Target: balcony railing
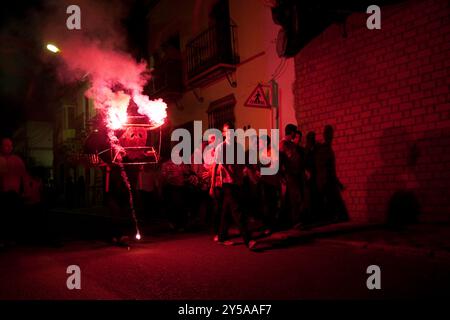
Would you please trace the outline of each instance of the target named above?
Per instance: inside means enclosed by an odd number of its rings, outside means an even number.
[[[175,98],[181,94],[183,89],[183,84],[182,63],[180,59],[170,59],[160,63],[156,65],[146,89],[150,97],[155,98],[159,97],[164,98]]]
[[[227,65],[236,65],[239,61],[236,32],[236,25],[230,21],[228,24],[217,24],[204,31],[197,36],[186,45],[187,75],[188,81],[209,69],[220,64]]]

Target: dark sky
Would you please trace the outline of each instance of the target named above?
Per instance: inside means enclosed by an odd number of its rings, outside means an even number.
[[[0,135],[12,135],[15,129],[28,119],[33,120],[51,120],[64,86],[57,81],[56,72],[57,60],[44,50],[45,40],[43,36],[44,27],[48,27],[54,14],[53,10],[63,10],[64,14],[67,6],[64,1],[48,0],[38,0],[26,1],[19,0],[2,2],[2,9],[0,13],[0,37],[1,41],[0,52]],[[104,0],[102,5],[106,6],[111,5],[121,8],[114,13],[118,16],[113,18],[118,25],[125,42],[123,49],[129,52],[137,59],[144,59],[148,57],[146,50],[147,46],[146,41],[146,16],[151,0],[126,0],[108,1]],[[88,1],[84,0],[80,5],[82,14],[82,29],[83,27],[83,17],[90,15],[92,19],[99,12],[105,12],[109,10],[90,9],[90,2],[97,7],[103,1],[93,0]],[[78,4],[76,0],[69,4]]]

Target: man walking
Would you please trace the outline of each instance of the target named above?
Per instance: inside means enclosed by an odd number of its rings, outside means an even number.
[[[226,139],[215,148],[215,162],[212,169],[211,179],[210,194],[213,197],[218,197],[217,201],[220,203],[219,207],[221,211],[220,220],[220,224],[218,238],[219,243],[227,245],[234,245],[232,241],[227,240],[228,236],[228,214],[230,213],[235,223],[239,226],[244,242],[250,250],[255,249],[256,241],[252,240],[248,225],[247,217],[241,206],[241,189],[243,181],[243,164],[237,164],[237,154],[244,154],[242,146],[236,143],[231,124],[227,123],[223,125],[223,134]],[[233,157],[229,156],[231,154],[235,155]]]

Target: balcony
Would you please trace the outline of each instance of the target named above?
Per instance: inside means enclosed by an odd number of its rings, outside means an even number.
[[[146,91],[150,97],[154,99],[158,98],[162,98],[165,100],[172,101],[176,100],[181,97],[183,89],[183,83],[182,64],[181,59],[169,59],[162,62],[157,65],[152,73],[152,77],[146,87]]]
[[[225,76],[229,76],[232,72],[236,70],[236,66],[239,62],[238,49],[237,51],[236,25],[231,22],[224,24],[217,24],[204,31],[197,36],[186,45],[187,81],[189,88],[202,87],[207,85]]]

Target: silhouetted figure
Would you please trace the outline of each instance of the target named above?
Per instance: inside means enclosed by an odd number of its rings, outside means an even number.
[[[24,189],[24,185],[27,178],[27,173],[24,163],[20,157],[12,153],[13,149],[13,143],[11,139],[7,138],[3,138],[1,141],[0,150],[0,201],[2,208],[0,215],[0,242],[5,240],[8,241],[14,240],[15,235],[18,230],[19,216],[21,214],[23,201],[22,200]]]
[[[109,230],[109,235],[110,239],[114,245],[123,246],[128,246],[128,239],[127,235],[129,232],[131,225],[131,212],[128,189],[122,177],[121,170],[118,166],[112,166],[110,173],[109,191],[105,193],[105,201],[111,215],[111,222]]]
[[[209,220],[214,236],[214,241],[218,241],[219,235],[218,237],[219,232],[221,215],[221,203],[218,202],[219,196],[219,188],[215,188],[213,185],[212,187],[218,195],[214,197],[209,197],[208,203],[209,213]],[[202,179],[208,179],[207,184],[208,189],[207,190],[208,196],[211,189],[211,185],[213,169],[215,161],[215,148],[211,148],[208,153],[205,153],[204,163],[203,166],[208,171],[202,174]],[[208,136],[208,146],[214,143],[216,139],[215,135],[212,134]],[[217,177],[217,169],[216,171],[216,181],[219,181],[219,177]]]
[[[211,218],[215,215],[208,216],[208,212],[212,212],[214,208],[211,197],[208,196],[211,178],[211,164],[205,163],[194,163],[194,157],[203,158],[203,153],[208,143],[204,142],[199,147],[195,149],[191,157],[191,163],[188,167],[189,176],[187,180],[188,190],[189,191],[188,198],[189,207],[191,214],[189,224],[194,227],[204,227],[207,225],[207,221],[212,222]],[[213,157],[212,156],[210,151],[209,157]],[[214,149],[210,150],[214,152]]]
[[[160,215],[162,190],[161,187],[161,174],[160,165],[158,164],[155,166],[145,166],[142,175],[142,183],[140,191],[140,197],[142,200],[142,204],[143,218],[148,219],[157,217]]]
[[[183,232],[187,224],[187,210],[186,206],[187,202],[186,195],[187,197],[186,178],[188,175],[188,168],[186,164],[175,164],[170,158],[161,164],[161,171],[163,186],[164,207],[165,207],[166,214],[172,229]]]
[[[44,175],[42,168],[34,167],[29,170],[29,175],[26,180],[24,192],[25,208],[23,215],[23,219],[21,226],[21,239],[25,241],[32,241],[33,244],[37,244],[41,242],[45,244],[54,245],[58,244],[56,231],[50,216],[48,213],[48,198],[45,197],[44,182]]]
[[[432,180],[419,180],[423,176],[417,173],[423,172],[423,168],[431,165],[433,159],[441,161],[449,154],[442,153],[430,155],[430,149],[425,148],[425,144],[420,145],[426,156],[421,160],[419,149],[420,140],[416,142],[405,127],[385,128],[379,140],[378,148],[381,164],[371,174],[367,180],[367,196],[366,201],[368,213],[368,221],[373,222],[386,222],[392,229],[401,229],[411,223],[417,222],[422,206],[434,195],[429,193],[430,188],[423,188],[424,183],[436,182]],[[433,139],[422,139],[422,143],[430,143]],[[445,173],[440,171],[439,176],[445,177]],[[394,153],[396,155],[395,160],[391,159]],[[389,145],[385,142],[389,140]]]
[[[317,187],[321,210],[327,220],[338,221],[344,221],[348,220],[348,215],[346,207],[341,195],[341,191],[345,188],[338,178],[336,172],[336,165],[335,154],[332,148],[332,144],[334,133],[333,129],[331,125],[326,125],[323,132],[323,136],[324,140],[323,144],[319,145],[317,149],[316,159],[317,177]]]
[[[243,207],[248,215],[262,222],[265,234],[270,234],[274,226],[274,222],[277,211],[275,206],[271,205],[273,198],[278,195],[276,190],[272,193],[268,192],[269,185],[267,184],[270,180],[266,178],[268,176],[261,175],[261,167],[267,167],[271,164],[265,165],[262,164],[261,159],[264,158],[270,160],[270,139],[268,136],[264,136],[260,139],[255,136],[251,136],[249,148],[246,152],[246,162],[244,170],[244,178],[243,193],[245,201],[243,203]],[[256,156],[256,159],[251,159],[251,156]],[[269,142],[269,148],[265,147]],[[275,204],[276,206],[277,200],[275,197]]]
[[[249,147],[245,154],[245,161],[246,161],[243,173],[244,173],[244,178],[242,190],[243,196],[246,201],[243,201],[243,209],[249,217],[258,218],[260,219],[262,210],[258,192],[258,186],[260,179],[260,171],[258,163],[250,163],[250,156],[254,150],[257,150],[258,144],[258,140],[256,136],[251,136],[249,143]]]
[[[278,216],[278,200],[280,197],[281,190],[280,183],[280,178],[278,173],[274,175],[261,175],[261,168],[266,167],[274,166],[273,160],[278,161],[278,159],[273,159],[271,152],[271,140],[269,136],[265,135],[260,138],[258,150],[259,157],[258,166],[259,180],[257,184],[258,192],[258,201],[260,202],[261,218],[266,228],[264,232],[267,235],[275,229]],[[268,164],[262,164],[268,162]]]
[[[300,187],[301,197],[302,201],[300,205],[300,223],[307,224],[311,222],[311,217],[306,207],[306,190],[305,192],[306,186],[306,149],[302,145],[302,140],[303,134],[299,129],[295,135],[294,143],[297,149],[296,153],[297,159],[297,164],[296,169],[298,173],[298,182]]]
[[[303,180],[302,165],[301,157],[298,146],[294,141],[298,133],[296,125],[288,124],[285,128],[285,137],[280,143],[280,163],[286,185],[286,193],[284,199],[283,211],[286,217],[285,218],[290,226],[298,226],[300,222],[300,216],[303,200],[303,193],[301,181]]]
[[[319,208],[318,203],[317,178],[316,157],[317,146],[316,145],[316,136],[315,132],[311,131],[306,134],[305,157],[305,209],[309,218],[314,221],[318,219],[318,212]]]

